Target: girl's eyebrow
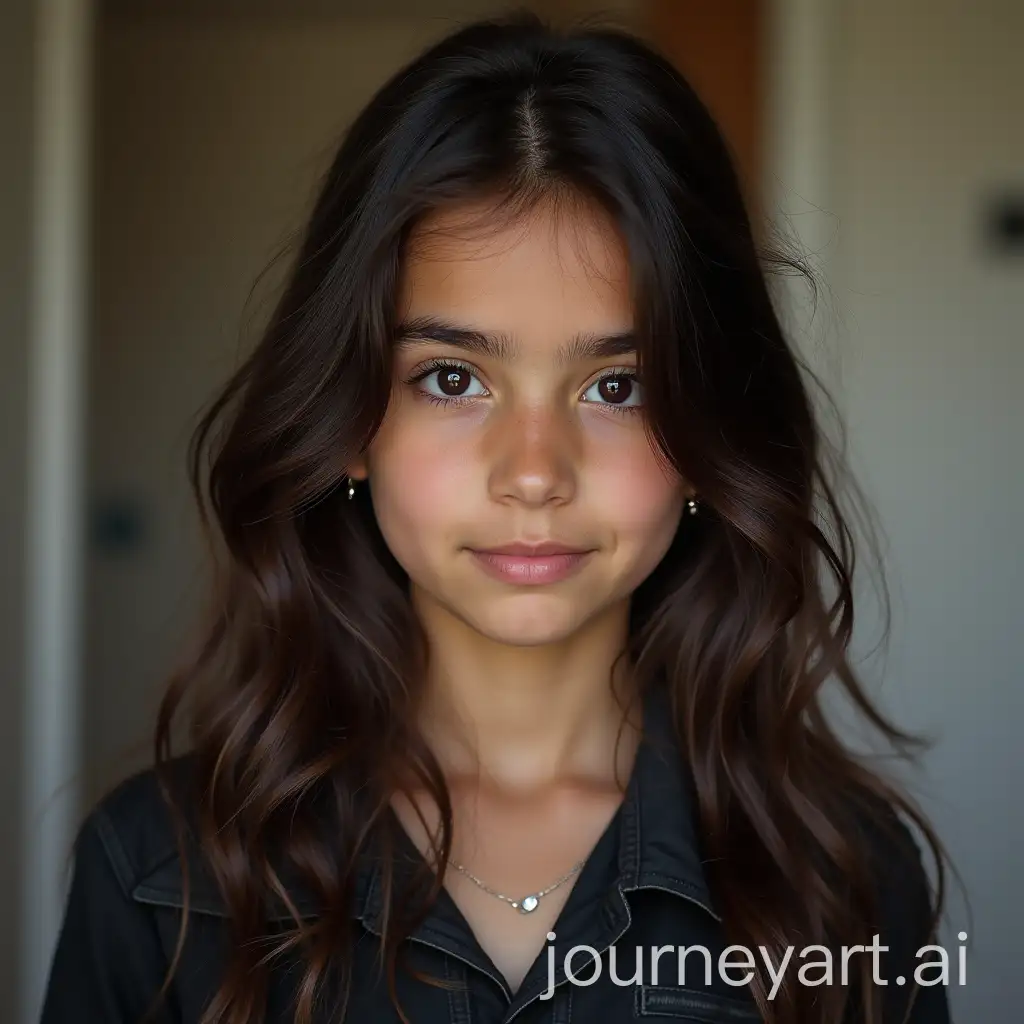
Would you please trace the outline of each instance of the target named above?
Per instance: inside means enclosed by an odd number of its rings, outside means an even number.
[[[430,316],[419,316],[404,322],[397,329],[395,342],[401,345],[414,345],[434,342],[449,345],[497,360],[512,360],[518,351],[517,343],[506,333],[484,331],[457,324]]]
[[[461,325],[432,316],[419,316],[404,322],[398,327],[395,338],[396,344],[405,345],[440,343],[463,349],[498,361],[512,361],[518,353],[519,345],[511,336],[503,332],[486,331]],[[637,341],[631,330],[603,335],[580,331],[557,351],[556,360],[559,364],[635,354]]]

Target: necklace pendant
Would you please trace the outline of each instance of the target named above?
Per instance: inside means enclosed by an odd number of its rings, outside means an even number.
[[[522,899],[519,903],[518,909],[520,913],[527,914],[535,910],[539,904],[539,898],[535,895],[528,895]]]

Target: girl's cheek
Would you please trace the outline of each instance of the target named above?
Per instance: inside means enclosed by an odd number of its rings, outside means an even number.
[[[447,423],[439,432],[436,420],[432,425],[429,421],[396,423],[384,430],[371,450],[371,473],[379,514],[409,525],[445,522],[467,497],[475,493],[473,483],[478,472],[470,441],[472,434],[468,430],[452,431]]]
[[[461,498],[474,492],[470,486],[474,478],[474,467],[468,459],[459,457],[458,452],[450,447],[435,445],[411,449],[406,457],[395,462],[396,478],[392,478],[392,486],[400,493],[403,504],[419,511],[420,517],[432,519],[443,518],[446,509],[451,510],[459,506]]]
[[[623,539],[631,537],[642,545],[649,536],[653,541],[667,529],[674,529],[682,510],[682,491],[678,485],[672,486],[660,476],[636,474],[619,488],[611,489],[605,492],[611,498],[606,504],[609,522],[614,524],[617,531]]]
[[[591,472],[595,494],[611,520],[643,527],[672,515],[682,506],[682,479],[655,454],[645,433],[638,427],[627,435],[607,433],[604,438],[593,437]]]

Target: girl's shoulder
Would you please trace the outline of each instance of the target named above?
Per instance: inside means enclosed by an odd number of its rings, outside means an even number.
[[[79,887],[91,885],[89,880],[113,872],[124,899],[139,907],[188,909],[197,913],[225,917],[229,913],[200,841],[198,810],[202,802],[202,788],[195,756],[189,752],[165,761],[159,776],[155,767],[139,770],[119,782],[96,803],[79,830],[76,840],[75,861]],[[304,916],[316,912],[315,902],[300,882],[284,871],[291,900]],[[265,913],[269,921],[292,921],[290,909],[274,894]],[[164,795],[163,782],[169,787],[178,813],[173,813]]]
[[[155,766],[138,770],[117,783],[96,802],[80,827],[76,839],[76,867],[80,873],[100,869],[93,861],[102,857],[114,875],[125,897],[136,902],[163,905],[180,905],[185,887],[178,842],[183,843],[189,875],[190,904],[199,910],[220,911],[217,890],[202,861],[197,835],[196,765],[192,754],[183,754],[166,761],[162,771],[181,813],[181,833],[166,799]]]

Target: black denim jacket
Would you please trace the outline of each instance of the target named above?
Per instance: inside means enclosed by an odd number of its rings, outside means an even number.
[[[747,988],[727,983],[742,980],[744,969],[718,970],[719,958],[727,945],[702,868],[687,778],[669,733],[663,700],[652,696],[645,709],[645,732],[623,804],[585,865],[555,925],[555,940],[545,948],[514,995],[445,891],[407,945],[410,967],[451,984],[440,988],[403,971],[398,978],[398,998],[411,1024],[556,1024],[641,1021],[742,1024],[761,1020]],[[175,946],[184,895],[171,826],[150,769],[125,780],[94,809],[78,834],[70,893],[48,984],[41,1024],[137,1024],[160,986]],[[876,856],[880,908],[881,977],[887,980],[883,1024],[902,1022],[911,990],[918,948],[927,941],[928,890],[916,847],[905,830],[901,838],[878,838]],[[192,916],[180,966],[155,1024],[196,1024],[219,984],[229,941],[220,895],[193,852],[190,862]],[[348,1023],[389,1024],[399,1021],[376,963],[382,913],[379,864],[368,863],[361,875],[353,910],[356,933]],[[290,960],[274,968],[264,1024],[290,1023],[301,963]],[[910,1021],[914,1024],[949,1024],[946,994],[942,986],[919,989]],[[588,985],[596,967],[585,950],[569,961],[575,980],[565,979],[564,954],[579,944],[603,954],[600,975]],[[679,978],[678,947],[706,946],[712,966],[709,985],[704,953],[691,952],[685,959],[685,978]],[[292,894],[304,916],[317,913],[300,889]],[[657,983],[652,975],[651,948],[673,947],[658,959]],[[283,907],[273,918],[286,928],[291,918]],[[805,962],[795,955],[788,969],[793,976]],[[174,764],[187,773],[188,754]],[[910,981],[902,987],[893,982],[899,975]]]

